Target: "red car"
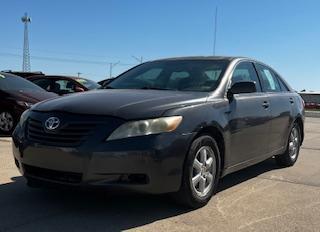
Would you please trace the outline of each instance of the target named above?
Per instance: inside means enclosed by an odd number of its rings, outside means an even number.
[[[299,93],[303,99],[305,103],[305,108],[311,110],[320,110],[320,93],[314,92],[301,92]]]
[[[79,77],[66,76],[50,75],[38,75],[36,76],[27,77],[27,79],[37,85],[46,90],[50,92],[53,92],[59,95],[69,94],[71,93],[89,91],[89,90],[98,89],[102,86],[93,81],[85,78]]]
[[[47,99],[57,97],[57,95],[53,93],[49,93],[38,86],[28,81],[23,78],[11,74],[0,72],[0,134],[11,134],[20,118],[21,114],[27,109],[31,107],[34,104]]]

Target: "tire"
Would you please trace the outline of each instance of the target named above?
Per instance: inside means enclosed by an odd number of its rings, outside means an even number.
[[[294,165],[298,158],[301,144],[301,130],[298,124],[296,123],[295,122],[290,132],[287,144],[287,148],[285,152],[283,154],[275,156],[275,159],[278,165],[282,167],[289,167]]]
[[[190,208],[198,208],[203,206],[207,204],[216,190],[219,178],[220,170],[220,155],[218,147],[216,141],[210,136],[206,135],[202,135],[193,141],[190,148],[184,165],[182,181],[181,187],[178,193],[175,194],[175,199],[180,203]]]
[[[0,113],[0,134],[9,135],[11,135],[15,127],[16,121],[16,120],[13,113],[10,111],[5,110],[1,110]]]

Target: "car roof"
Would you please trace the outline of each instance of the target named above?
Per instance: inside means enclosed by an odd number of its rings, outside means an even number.
[[[242,59],[240,58],[247,59],[249,58],[243,57],[223,56],[186,56],[184,57],[178,57],[166,58],[154,60],[155,61],[164,61],[179,60],[183,61],[184,60],[226,60],[231,61],[237,59]]]
[[[22,77],[14,74],[1,71],[0,70],[0,75],[5,77],[8,78],[6,77],[16,78],[20,78],[24,79]]]
[[[75,79],[80,79],[89,80],[89,79],[82,77],[71,76],[57,75],[33,75],[35,76],[31,76],[27,79],[40,78],[55,78],[70,79],[77,80]]]
[[[28,72],[20,71],[4,70],[0,72],[5,73],[6,73],[15,75],[20,77],[27,78],[31,76],[38,75],[46,75],[43,72],[39,71],[34,71]]]

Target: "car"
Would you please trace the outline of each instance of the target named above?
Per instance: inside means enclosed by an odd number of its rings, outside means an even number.
[[[285,167],[295,165],[304,136],[304,107],[302,99],[274,69],[254,59],[238,57],[183,57],[163,59],[144,63],[120,75],[102,90],[77,94],[51,100],[38,104],[24,113],[13,135],[13,152],[16,165],[27,180],[29,185],[33,187],[50,184],[73,186],[109,186],[155,194],[170,193],[178,201],[192,208],[197,208],[205,205],[216,191],[220,179],[228,174],[273,157],[278,164]]]
[[[20,77],[11,74],[0,72],[0,134],[4,134],[9,135],[11,134],[15,126],[19,120],[22,113],[36,103],[50,98],[56,97],[57,95],[52,93],[48,93],[36,85]]]
[[[85,78],[79,77],[66,76],[50,75],[34,75],[36,76],[31,76],[27,78],[30,81],[44,89],[50,92],[53,92],[59,95],[71,94],[71,93],[88,91],[89,90],[97,89],[101,88],[101,86],[95,82],[91,80]]]
[[[316,92],[299,92],[300,96],[301,96],[305,103],[305,109],[308,110],[320,110],[320,93]]]

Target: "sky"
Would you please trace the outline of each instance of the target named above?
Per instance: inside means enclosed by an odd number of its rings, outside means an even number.
[[[0,27],[2,32],[0,38],[0,70],[22,70],[23,26],[21,18],[26,11],[32,19],[29,29],[29,42],[31,58],[31,70],[40,71],[50,74],[80,75],[96,81],[110,77],[110,63],[115,64],[111,75],[115,76],[139,63],[133,56],[137,58],[143,57],[143,61],[147,61],[160,58],[182,56],[213,55],[214,21],[215,9],[218,5],[216,44],[216,55],[237,56],[244,56],[254,58],[270,65],[282,75],[290,84],[296,90],[320,91],[320,13],[320,0],[314,0],[160,0],[51,0],[1,0],[1,18]]]

